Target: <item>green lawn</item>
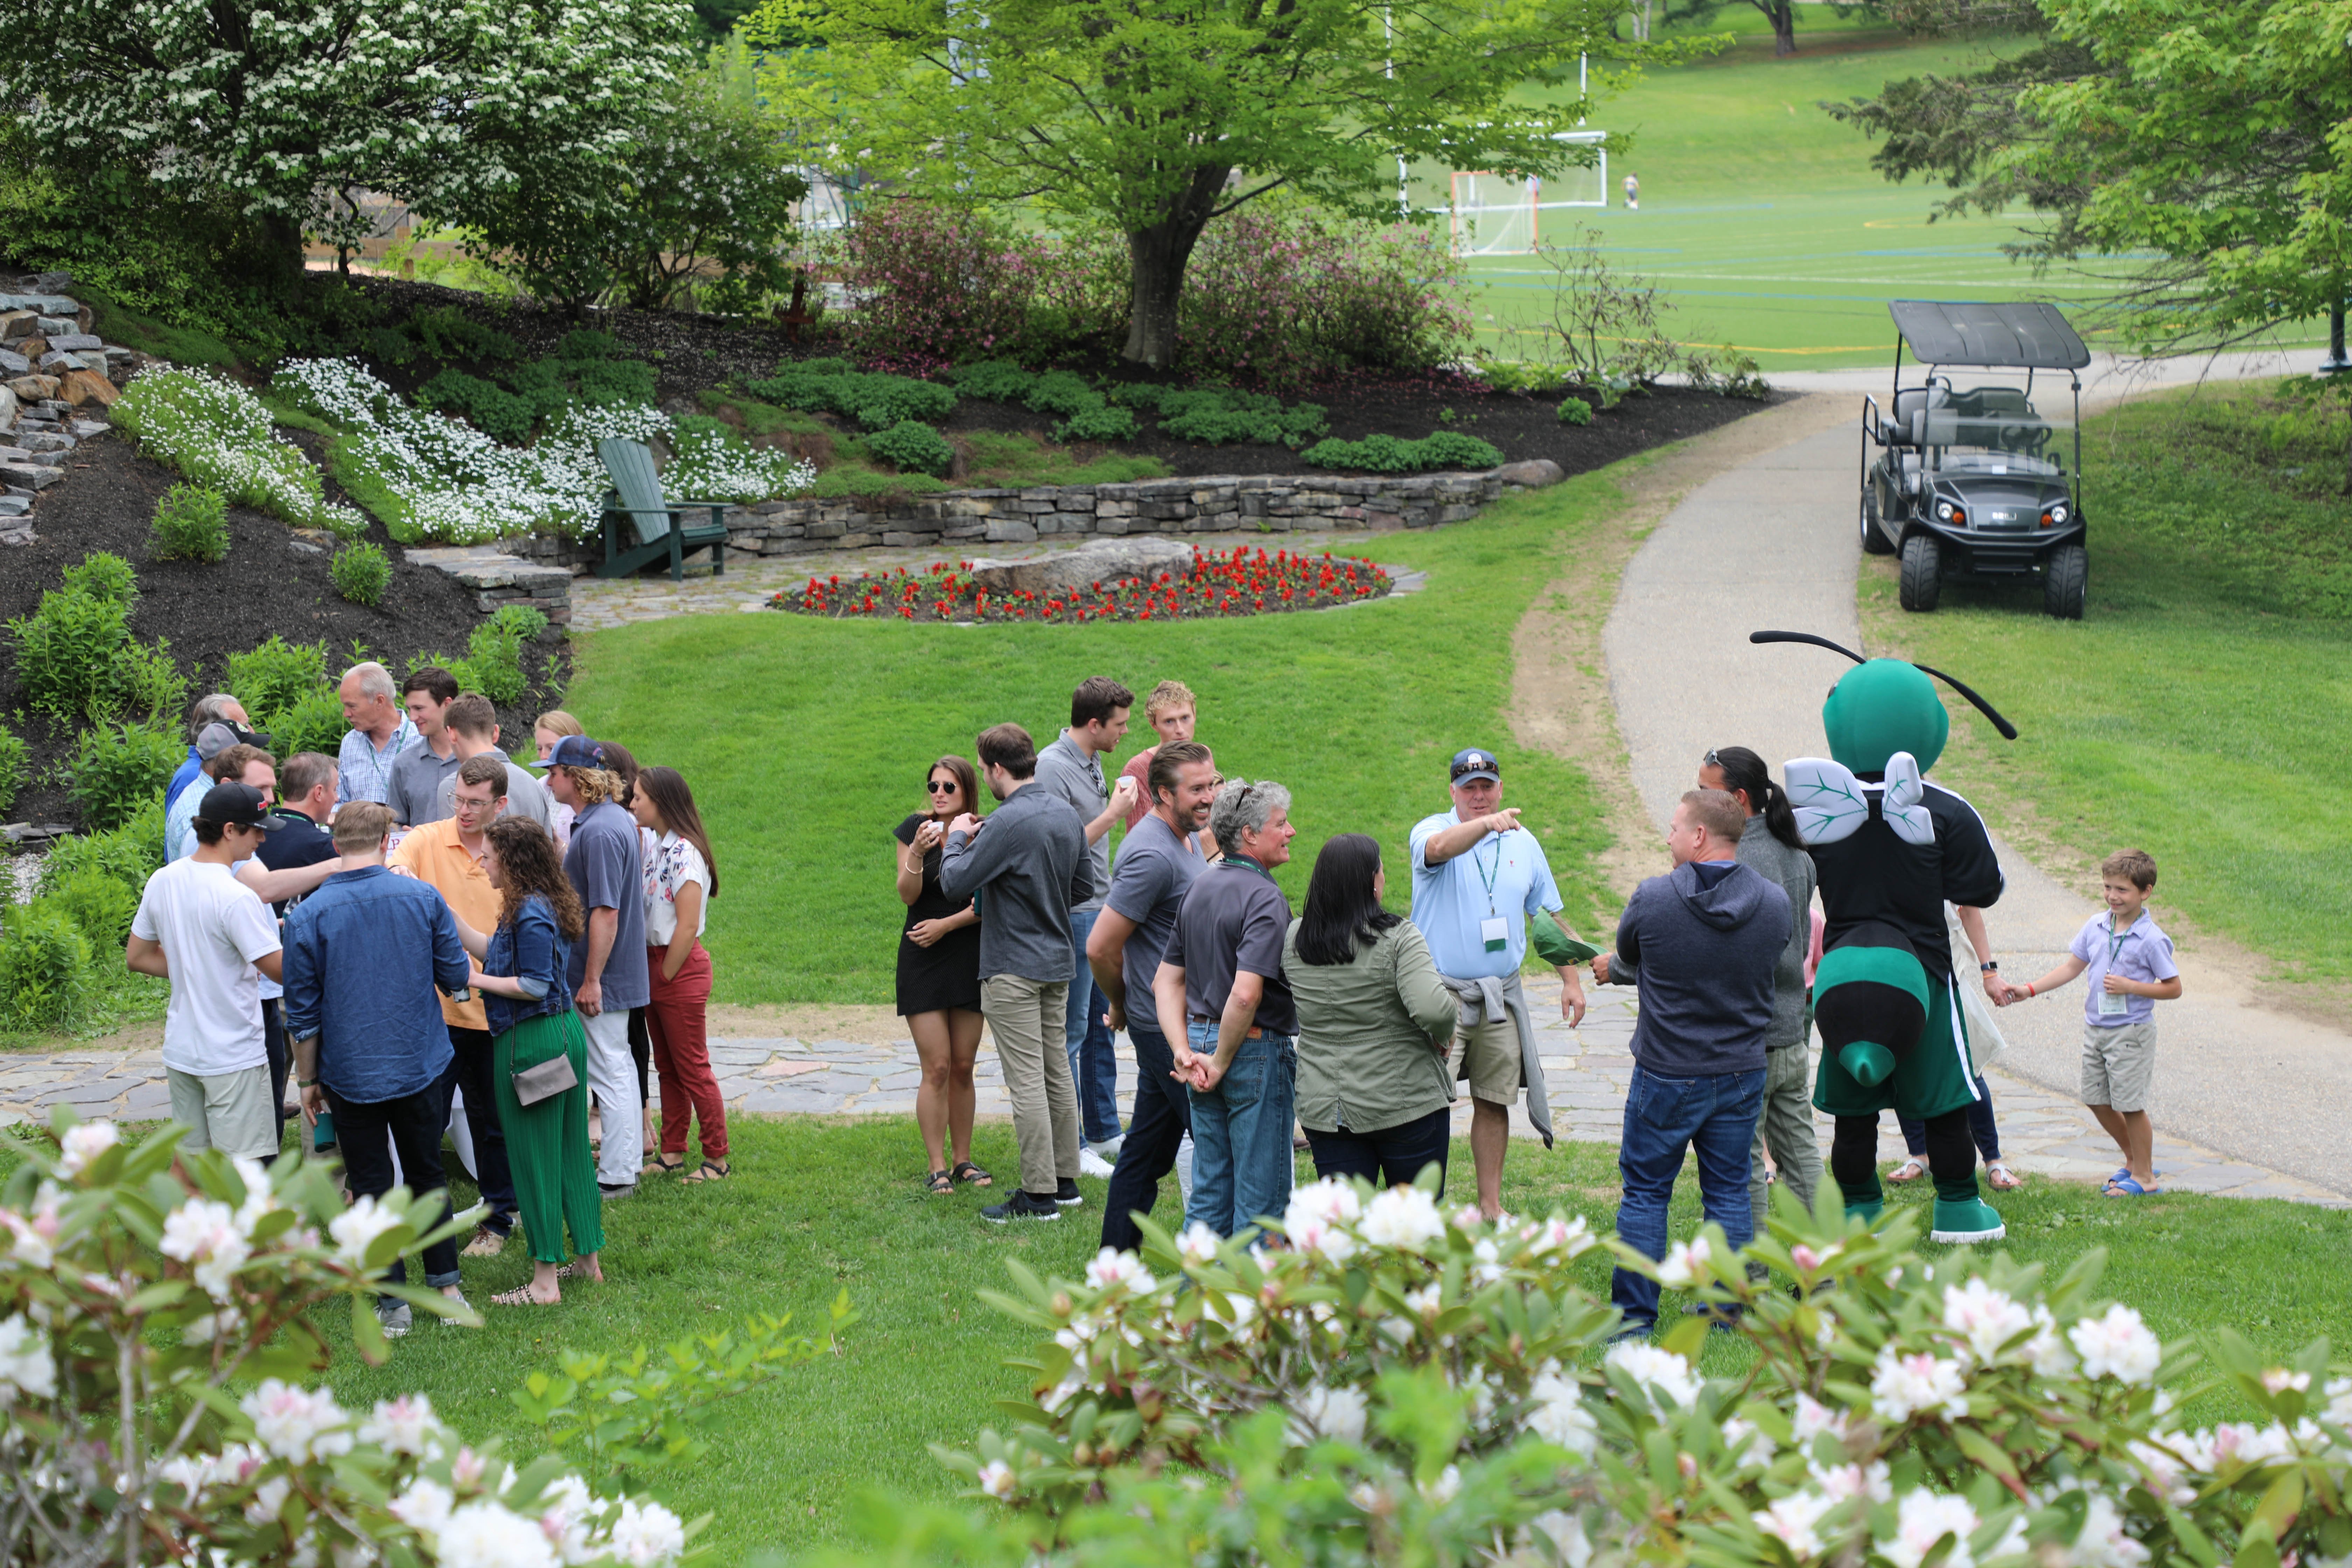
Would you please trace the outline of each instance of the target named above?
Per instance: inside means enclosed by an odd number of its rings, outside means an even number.
[[[1075,1277],[1097,1247],[1103,1183],[1082,1182],[1087,1203],[1054,1225],[993,1228],[975,1218],[976,1194],[934,1200],[919,1194],[920,1148],[908,1121],[781,1122],[742,1118],[732,1130],[738,1177],[714,1189],[648,1182],[638,1198],[607,1208],[609,1283],[576,1289],[553,1310],[494,1310],[479,1333],[421,1322],[383,1369],[370,1371],[347,1352],[346,1314],[325,1315],[337,1356],[328,1379],[347,1406],[419,1388],[467,1436],[526,1433],[509,1396],[528,1372],[552,1367],[559,1350],[619,1351],[719,1329],[751,1310],[792,1311],[803,1330],[822,1331],[827,1304],[845,1287],[863,1319],[845,1334],[843,1352],[739,1402],[708,1458],[664,1489],[685,1514],[718,1510],[711,1538],[722,1566],[772,1546],[793,1552],[843,1539],[849,1500],[868,1486],[935,1500],[953,1493],[925,1444],[967,1445],[1018,1380],[1000,1363],[1026,1348],[1025,1336],[974,1298],[978,1289],[1007,1287],[1003,1261],[1014,1257],[1040,1273]],[[2352,1261],[2352,1215],[2285,1204],[2171,1195],[2126,1206],[2102,1199],[2090,1187],[2035,1182],[2002,1201],[2015,1258],[2063,1265],[2095,1245],[2113,1249],[2105,1289],[2136,1305],[2168,1340],[2232,1324],[2274,1352],[2352,1331],[2340,1283]],[[1552,1153],[1515,1142],[1506,1171],[1505,1204],[1516,1213],[1579,1213],[1603,1232],[1614,1226],[1615,1154],[1607,1146],[1563,1144]],[[499,1259],[465,1261],[467,1290],[476,1301],[526,1277],[519,1247]],[[982,1127],[975,1157],[1000,1173],[1014,1168],[1010,1129]],[[1688,1176],[1677,1194],[1672,1233],[1686,1236],[1698,1222],[1696,1189]],[[1706,1361],[1710,1373],[1735,1373],[1744,1363],[1739,1346],[1717,1335]],[[2218,1395],[2190,1408],[2194,1421],[2244,1415]],[[1584,1265],[1587,1288],[1606,1293],[1608,1268],[1597,1256]],[[1173,1181],[1165,1182],[1158,1218],[1173,1224],[1178,1203]],[[1469,1170],[1465,1145],[1452,1154],[1458,1180]]]
[[[1073,626],[929,626],[825,621],[781,613],[675,618],[576,637],[577,676],[565,701],[594,734],[622,740],[641,761],[677,766],[696,791],[722,868],[709,932],[720,1002],[889,1002],[901,910],[892,888],[890,828],[919,802],[927,765],[943,752],[969,753],[977,732],[998,721],[1020,721],[1043,745],[1067,722],[1069,691],[1087,676],[1110,674],[1141,696],[1161,679],[1181,678],[1200,698],[1201,733],[1227,777],[1271,778],[1291,788],[1300,836],[1280,879],[1296,907],[1320,843],[1339,831],[1371,832],[1388,847],[1391,903],[1406,902],[1405,836],[1412,821],[1447,806],[1444,763],[1463,745],[1492,747],[1505,762],[1506,795],[1544,842],[1573,923],[1588,926],[1615,911],[1592,863],[1608,840],[1589,771],[1616,767],[1616,757],[1565,760],[1515,748],[1504,721],[1515,629],[1566,544],[1621,504],[1618,484],[1604,471],[1499,504],[1478,521],[1377,539],[1374,559],[1430,573],[1423,593],[1340,611],[1183,623]],[[1203,547],[1281,549],[1284,535],[1246,533]],[[1139,709],[1136,731],[1114,760],[1122,763],[1145,739]]]
[[[2040,589],[1947,588],[1936,614],[1908,616],[1894,607],[1893,571],[1873,560],[1861,578],[1866,624],[1906,653],[1967,679],[2018,724],[2021,739],[2004,745],[1979,724],[1957,720],[1945,774],[1995,815],[2021,813],[2090,862],[2127,845],[2147,848],[2162,868],[2157,900],[2270,958],[2285,978],[2352,978],[2352,932],[2345,926],[2340,783],[2352,689],[2352,502],[2344,498],[2344,416],[2320,420],[2259,386],[2146,399],[2086,424],[2084,504],[2092,560],[2089,603],[2082,623],[2054,622],[2040,615]]]

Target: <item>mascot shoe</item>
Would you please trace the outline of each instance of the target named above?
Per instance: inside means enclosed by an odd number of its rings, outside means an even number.
[[[1953,1203],[1939,1196],[1934,1203],[1933,1227],[1928,1239],[1939,1243],[1960,1245],[1996,1241],[2005,1237],[2005,1225],[1999,1214],[1979,1197]]]
[[[1874,1197],[1863,1202],[1850,1202],[1846,1205],[1845,1213],[1847,1218],[1861,1217],[1867,1225],[1875,1225],[1884,1215],[1884,1198]]]

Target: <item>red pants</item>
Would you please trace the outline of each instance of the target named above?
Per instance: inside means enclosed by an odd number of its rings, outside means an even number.
[[[675,978],[664,980],[665,948],[647,949],[651,999],[644,1012],[661,1095],[660,1148],[665,1157],[685,1152],[689,1115],[699,1120],[702,1153],[705,1160],[724,1163],[728,1154],[724,1104],[708,1056],[706,1007],[712,983],[712,965],[707,951],[698,943]]]

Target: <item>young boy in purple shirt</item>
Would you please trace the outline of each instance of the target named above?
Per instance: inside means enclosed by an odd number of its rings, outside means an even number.
[[[2183,992],[2170,940],[2144,910],[2158,877],[2156,862],[2144,850],[2128,849],[2109,857],[2101,867],[2108,913],[2087,921],[2070,945],[2070,956],[2042,977],[2021,987],[2028,998],[2089,973],[2081,1079],[2083,1099],[2123,1152],[2126,1163],[2111,1177],[2105,1191],[2113,1197],[2157,1194],[2152,1161],[2152,1125],[2146,1109],[2150,1095],[2156,1047],[2153,1003],[2179,998]]]

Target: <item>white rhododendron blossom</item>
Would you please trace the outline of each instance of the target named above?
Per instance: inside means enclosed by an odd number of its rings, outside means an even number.
[[[274,1456],[297,1462],[350,1453],[353,1441],[350,1415],[336,1404],[330,1387],[307,1391],[271,1377],[240,1402],[240,1408],[253,1423],[257,1437]]]
[[[2143,1384],[2152,1383],[2161,1363],[2161,1344],[2135,1310],[2116,1302],[2102,1317],[2083,1319],[2069,1330],[2068,1338],[2082,1359],[2083,1375],[2093,1379],[2110,1375],[2126,1384]]]
[[[1001,1459],[992,1459],[980,1468],[978,1478],[981,1489],[988,1495],[1001,1500],[1010,1498],[1015,1490],[1016,1479],[1011,1468]]]
[[[455,1506],[455,1497],[449,1489],[427,1478],[418,1478],[389,1504],[391,1512],[410,1527],[428,1535],[437,1533],[447,1521]]]
[[[158,1248],[165,1256],[192,1265],[195,1283],[215,1300],[225,1302],[231,1299],[233,1275],[251,1256],[247,1231],[239,1226],[236,1214],[225,1203],[193,1197],[167,1215]]]
[[[2032,1315],[2037,1331],[2023,1349],[2037,1375],[2046,1378],[2062,1378],[2071,1375],[2074,1368],[2074,1358],[2064,1335],[2059,1331],[2054,1319],[2046,1306],[2036,1305]]]
[[[1135,1295],[1148,1294],[1157,1287],[1154,1277],[1134,1254],[1105,1247],[1087,1267],[1087,1282],[1100,1289],[1121,1285]]]
[[[1671,1406],[1686,1408],[1696,1404],[1703,1384],[1685,1357],[1653,1345],[1631,1342],[1611,1347],[1604,1358],[1605,1363],[1623,1369],[1636,1383],[1649,1389],[1652,1402],[1663,1414]]]
[[[1801,1491],[1774,1500],[1765,1510],[1751,1514],[1752,1521],[1765,1533],[1780,1541],[1800,1560],[1822,1555],[1826,1546],[1815,1529],[1821,1520],[1834,1505],[1832,1499],[1817,1492]]]
[[[341,1260],[355,1268],[366,1268],[368,1249],[380,1236],[405,1223],[402,1216],[382,1205],[372,1195],[362,1195],[353,1200],[349,1208],[329,1224],[329,1234],[336,1244]]]
[[[1371,1245],[1420,1252],[1444,1235],[1446,1226],[1433,1197],[1421,1188],[1399,1186],[1377,1194],[1367,1205],[1358,1228],[1363,1240]]]
[[[685,1551],[684,1523],[674,1511],[658,1503],[632,1498],[624,1500],[609,1531],[610,1552],[619,1563],[641,1568],[675,1560]]]
[[[1530,1527],[1551,1543],[1556,1559],[1567,1568],[1587,1568],[1592,1555],[1592,1544],[1580,1519],[1562,1510],[1553,1510],[1538,1515],[1529,1521]]]
[[[78,1175],[107,1150],[116,1146],[120,1140],[119,1131],[113,1121],[101,1120],[76,1124],[66,1131],[61,1141],[61,1152],[57,1168],[59,1175],[69,1179]]]
[[[1528,1415],[1528,1428],[1544,1439],[1588,1458],[1598,1450],[1598,1424],[1583,1402],[1581,1384],[1550,1372],[1538,1374],[1531,1383],[1528,1395],[1534,1405]]]
[[[1177,1237],[1177,1248],[1180,1258],[1187,1263],[1196,1265],[1211,1262],[1217,1258],[1223,1239],[1213,1228],[1200,1221],[1194,1221]]]
[[[2123,1518],[2112,1499],[2101,1492],[2089,1493],[2084,1525],[2068,1557],[2070,1568],[2138,1568],[2147,1562],[2150,1554],[2147,1547],[2127,1532]]]
[[[43,1399],[57,1395],[57,1366],[47,1336],[20,1312],[0,1321],[0,1410],[14,1405],[20,1394]]]
[[[2260,1380],[2266,1391],[2274,1395],[2291,1389],[2297,1392],[2308,1392],[2313,1378],[2307,1371],[2293,1371],[2282,1367],[2265,1370]]]
[[[1306,1390],[1295,1402],[1293,1430],[1307,1441],[1315,1437],[1331,1438],[1352,1445],[1361,1443],[1366,1430],[1368,1402],[1362,1392],[1348,1387],[1331,1388],[1318,1384]]]
[[[1726,1453],[1741,1458],[1744,1463],[1768,1464],[1778,1453],[1778,1446],[1768,1432],[1745,1418],[1736,1417],[1723,1424],[1721,1435]]]
[[[1825,1432],[1843,1442],[1847,1436],[1848,1417],[1844,1412],[1828,1407],[1801,1390],[1796,1396],[1792,1425],[1795,1440],[1801,1445],[1810,1444],[1815,1437]]]
[[[1932,1493],[1922,1489],[1906,1492],[1898,1506],[1895,1533],[1892,1539],[1878,1542],[1878,1553],[1897,1568],[1917,1568],[1947,1532],[1955,1538],[1953,1546],[1942,1561],[1949,1568],[1975,1568],[1969,1540],[1980,1523],[1972,1506],[1963,1498]]]
[[[1882,1503],[1892,1500],[1891,1469],[1885,1460],[1875,1460],[1865,1466],[1858,1462],[1824,1466],[1816,1461],[1808,1464],[1808,1473],[1817,1488],[1833,1502],[1841,1503],[1858,1499]]]
[[[1947,1287],[1943,1293],[1945,1327],[1966,1341],[1969,1355],[1979,1364],[1995,1361],[2004,1344],[2033,1328],[2032,1315],[2015,1300],[1979,1279],[1971,1279],[1962,1288]]]
[[[1567,1220],[1555,1216],[1543,1222],[1523,1227],[1522,1235],[1529,1240],[1532,1250],[1539,1256],[1558,1252],[1572,1258],[1589,1250],[1597,1244],[1585,1219],[1579,1215]]]
[[[1690,1240],[1673,1244],[1659,1268],[1659,1278],[1662,1284],[1671,1289],[1686,1289],[1694,1283],[1706,1281],[1710,1273],[1708,1263],[1712,1248],[1704,1236]]]
[[[1905,1354],[1889,1345],[1875,1361],[1871,1386],[1874,1411],[1884,1420],[1899,1424],[1923,1414],[1936,1414],[1955,1419],[1967,1415],[1966,1378],[1959,1362],[1923,1352]]]
[[[377,1402],[371,1415],[359,1426],[357,1436],[361,1443],[383,1447],[391,1451],[422,1457],[438,1453],[445,1429],[435,1415],[429,1398],[420,1392],[401,1396],[394,1400]]]
[[[558,1568],[561,1562],[554,1544],[536,1520],[523,1518],[495,1500],[482,1500],[457,1506],[443,1523],[436,1542],[441,1568]]]
[[[1295,1247],[1315,1250],[1337,1264],[1346,1262],[1357,1250],[1358,1243],[1349,1227],[1361,1218],[1362,1203],[1353,1183],[1327,1178],[1293,1190],[1283,1217],[1283,1231]]]

